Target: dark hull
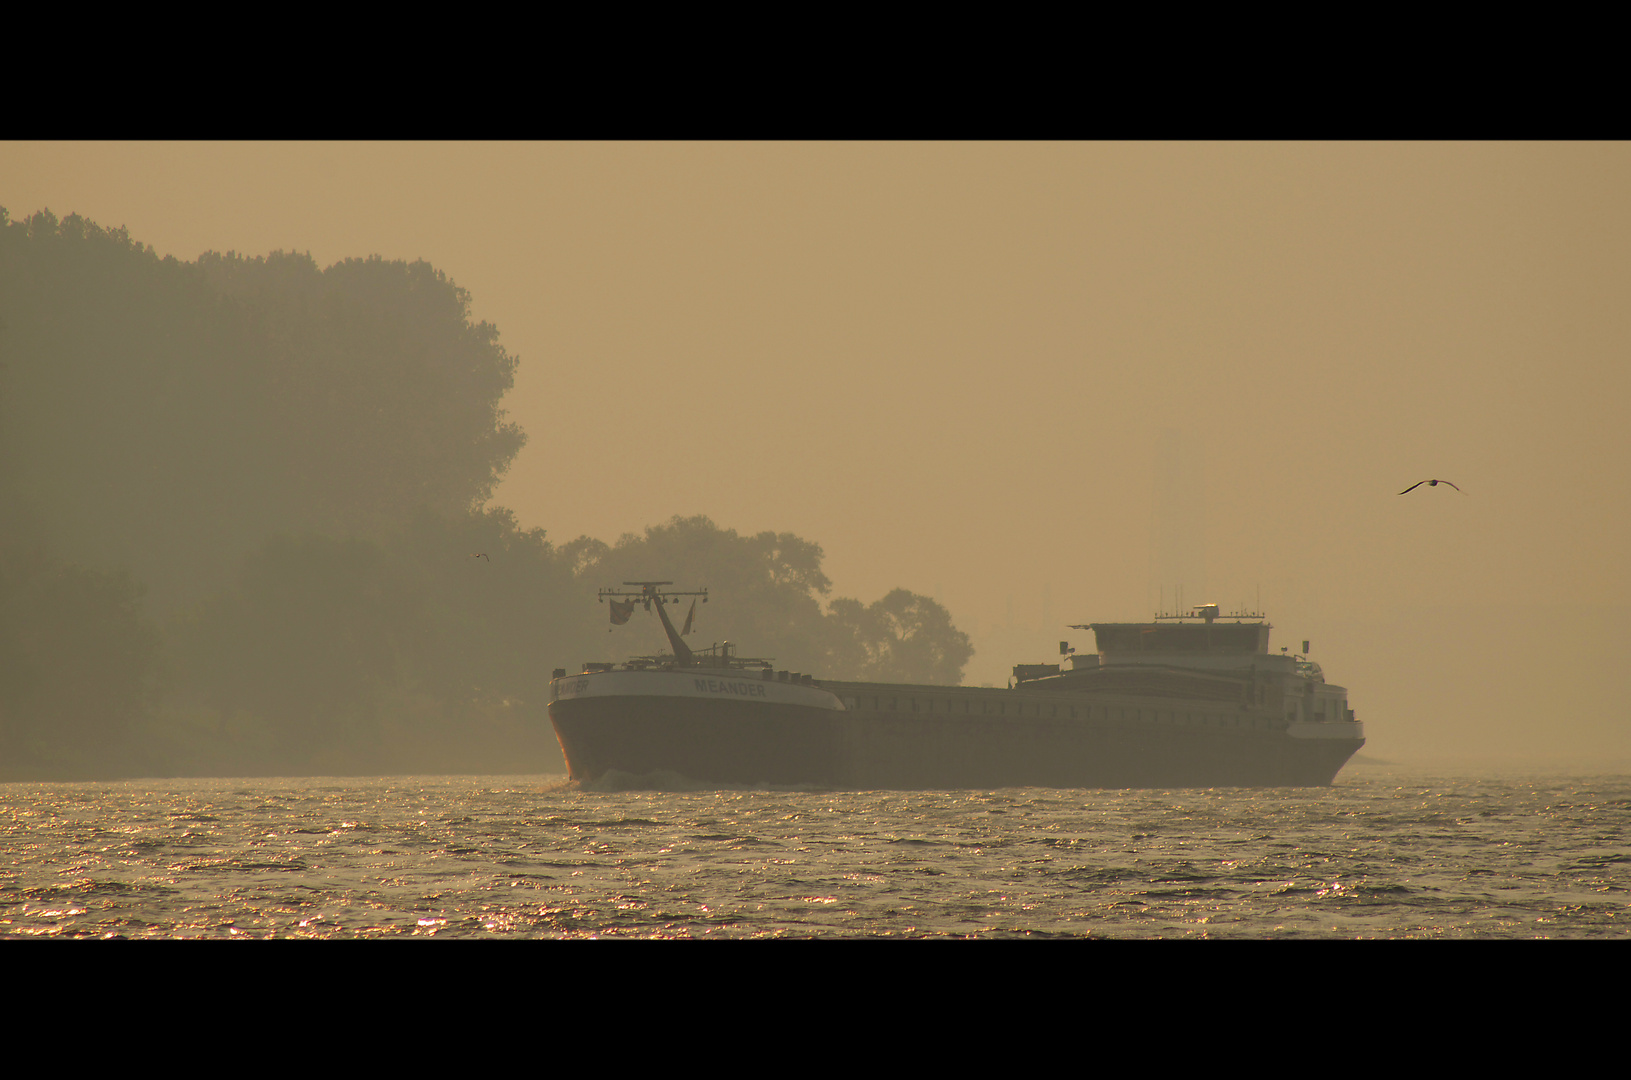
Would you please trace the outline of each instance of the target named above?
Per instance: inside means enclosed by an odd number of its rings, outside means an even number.
[[[833,719],[844,714],[833,710],[777,703],[656,697],[592,697],[552,702],[548,710],[572,779],[594,781],[612,770],[642,776],[666,770],[706,784],[840,787],[844,774]]]
[[[1001,721],[915,716],[893,717],[851,715],[845,786],[907,789],[988,788],[1017,786],[1101,788],[1269,787],[1329,785],[1364,740],[1302,740],[1275,731],[1245,732],[1179,730],[1097,722],[1009,718]]]
[[[549,711],[573,779],[593,781],[614,770],[639,776],[667,770],[702,783],[733,785],[813,786],[840,789],[942,789],[1035,786],[1077,788],[1279,787],[1328,785],[1365,740],[1361,738],[1295,738],[1282,728],[1199,730],[1138,723],[1011,716],[961,716],[852,710],[840,711],[779,704],[652,697],[600,697],[552,702]]]

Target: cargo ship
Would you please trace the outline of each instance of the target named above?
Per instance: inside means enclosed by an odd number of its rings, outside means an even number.
[[[1059,664],[1018,664],[1006,689],[827,680],[774,668],[772,660],[740,657],[729,642],[693,652],[669,618],[664,606],[692,593],[663,593],[668,582],[630,582],[639,592],[602,591],[614,600],[613,621],[640,603],[659,614],[673,654],[635,658],[622,665],[586,663],[578,674],[556,669],[549,712],[572,778],[593,783],[615,770],[635,779],[670,773],[699,784],[793,786],[846,790],[897,789],[1272,787],[1328,785],[1366,739],[1343,688],[1329,683],[1307,654],[1269,653],[1269,622],[1258,611],[1220,615],[1217,604],[1156,616],[1152,622],[1073,624],[1094,634],[1096,650],[1083,656],[1061,641]]]

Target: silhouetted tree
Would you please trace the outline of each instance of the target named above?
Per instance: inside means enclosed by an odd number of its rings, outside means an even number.
[[[380,538],[424,507],[451,517],[485,502],[524,439],[497,406],[516,369],[491,325],[469,320],[469,296],[428,264],[378,259],[345,260],[321,271],[307,255],[278,253],[255,258],[207,253],[192,264],[158,256],[120,230],[107,230],[74,215],[59,221],[47,211],[14,223],[0,212],[0,469],[42,522],[54,550],[73,563],[130,567],[167,610],[223,583],[241,558],[277,530]]]
[[[497,403],[512,385],[516,361],[500,346],[495,326],[469,321],[470,295],[426,263],[349,258],[320,271],[309,256],[281,252],[253,259],[212,253],[201,256],[198,263],[213,289],[240,304],[264,350],[276,391],[266,405],[285,429],[307,434],[278,447],[282,464],[300,478],[299,497],[330,516],[309,523],[330,533],[356,529],[375,535],[421,508],[454,515],[484,503],[525,439],[516,424],[505,422]]]
[[[938,603],[898,590],[869,607],[829,595],[820,546],[785,532],[742,536],[703,517],[677,518],[611,544],[584,536],[557,549],[502,508],[481,509],[524,440],[498,406],[517,368],[490,324],[470,320],[470,296],[427,263],[351,258],[322,269],[305,253],[161,258],[124,231],[42,211],[16,222],[0,207],[0,775],[131,775],[173,772],[378,772],[560,767],[545,711],[550,668],[668,649],[655,619],[643,618],[614,637],[593,590],[643,578],[712,590],[691,640],[699,647],[727,639],[784,667],[834,677],[956,682],[972,650]],[[145,603],[162,613],[163,636],[143,612]]]
[[[961,682],[962,670],[975,651],[967,635],[955,628],[946,609],[935,600],[897,588],[868,607],[853,599],[841,598],[833,600],[830,611],[833,668],[847,672],[843,677],[857,680],[945,685],[955,685]]]

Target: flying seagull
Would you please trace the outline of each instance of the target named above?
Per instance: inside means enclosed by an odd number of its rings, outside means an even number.
[[[487,559],[490,563],[490,558],[484,553],[476,553],[471,556],[473,558],[479,557],[485,559]]]
[[[1442,483],[1453,488],[1459,492],[1462,490],[1452,482],[1445,480],[1432,479],[1419,482],[1399,493],[1401,495],[1406,494],[1423,484],[1431,486],[1436,486]]]

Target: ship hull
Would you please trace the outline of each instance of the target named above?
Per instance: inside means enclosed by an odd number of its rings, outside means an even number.
[[[736,786],[843,786],[845,774],[838,757],[833,711],[803,706],[650,697],[629,699],[607,698],[551,703],[550,716],[572,779],[594,782],[615,771],[638,777],[670,772],[695,782]]]
[[[835,734],[845,706],[832,692],[810,686],[765,679],[739,671],[694,669],[675,671],[609,671],[555,680],[549,714],[573,780],[596,781],[613,771],[640,776],[671,772],[696,782],[727,785],[839,786],[844,775]]]
[[[1364,741],[1302,740],[1277,731],[1245,734],[1141,728],[1082,721],[1009,720],[1001,724],[971,724],[927,717],[907,720],[848,717],[845,786],[858,788],[935,789],[1019,787],[1096,788],[1288,787],[1327,786]]]
[[[1106,788],[1327,786],[1365,740],[1358,724],[1288,724],[1242,709],[1184,712],[1135,705],[1060,704],[1073,699],[985,689],[826,683],[824,689],[771,685],[754,698],[741,692],[697,692],[705,683],[677,673],[645,673],[635,692],[606,673],[578,677],[577,690],[550,702],[550,715],[573,779],[593,782],[614,771],[639,777],[668,772],[703,784],[914,790],[1017,787]]]
[[[1249,682],[1166,673],[1153,683],[1141,672],[1136,680],[1083,691],[1068,682],[1016,690],[867,683],[824,683],[846,704],[842,753],[848,784],[859,787],[940,788],[1021,786],[1131,788],[1327,786],[1365,741],[1361,724],[1295,722],[1285,718],[1282,697],[1250,690]]]

